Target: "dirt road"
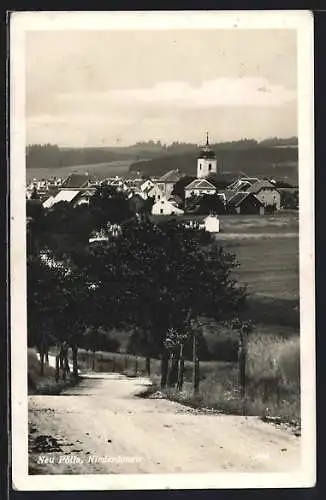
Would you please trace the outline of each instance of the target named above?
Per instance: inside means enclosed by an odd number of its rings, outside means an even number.
[[[136,396],[150,384],[148,380],[141,378],[130,379],[118,374],[99,373],[86,375],[78,386],[69,389],[57,396],[29,396],[30,472],[39,474],[152,473],[236,471],[251,472],[292,472],[300,467],[300,439],[285,431],[252,417],[204,414],[165,399],[145,399]]]

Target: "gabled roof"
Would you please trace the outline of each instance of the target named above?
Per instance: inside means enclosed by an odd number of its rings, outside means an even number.
[[[229,206],[238,207],[245,199],[249,197],[253,197],[257,203],[258,204],[262,206],[264,205],[260,202],[260,201],[253,193],[247,192],[236,192],[233,197],[228,200],[228,204]]]
[[[224,190],[223,192],[225,196],[226,201],[229,202],[230,199],[237,194],[237,192],[233,190],[229,189]]]
[[[80,192],[80,190],[71,190],[65,189],[67,190],[61,190],[57,195],[46,200],[43,205],[46,208],[50,208],[55,204],[61,202],[71,202]]]
[[[178,168],[174,170],[171,170],[167,172],[158,179],[159,182],[165,182],[170,183],[174,182],[175,183],[179,181],[182,176]]]
[[[274,184],[266,180],[258,180],[258,181],[251,185],[251,187],[246,190],[254,194],[259,192],[260,190],[265,189],[276,189]]]
[[[232,189],[236,190],[240,188],[242,186],[248,186],[248,187],[260,180],[258,178],[254,178],[245,176],[244,177],[240,177],[236,179],[233,183],[228,186],[228,189]]]
[[[189,184],[185,187],[185,190],[200,189],[212,189],[216,190],[216,187],[210,182],[206,179],[195,179]]]
[[[61,186],[63,188],[79,188],[86,187],[90,182],[94,182],[95,180],[93,177],[88,175],[89,174],[72,173],[64,180]]]

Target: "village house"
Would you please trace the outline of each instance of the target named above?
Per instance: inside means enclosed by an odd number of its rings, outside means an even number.
[[[166,173],[158,179],[157,184],[157,185],[163,193],[167,199],[172,193],[174,186],[183,176],[178,168],[170,171]]]
[[[65,189],[61,190],[56,194],[46,199],[43,203],[43,208],[52,208],[56,204],[60,202],[68,202],[74,207],[82,205],[89,205],[90,199],[94,194],[96,189],[94,188],[87,188],[85,189]]]
[[[61,185],[61,189],[79,189],[89,187],[96,184],[97,179],[95,177],[91,176],[87,173],[72,173],[63,181]]]
[[[149,198],[153,198],[155,203],[159,202],[161,200],[166,197],[164,193],[157,183],[153,183],[149,185],[148,185],[146,189],[142,190],[140,194],[145,199]]]
[[[186,199],[191,197],[192,196],[202,196],[205,194],[212,195],[216,193],[216,187],[210,182],[206,179],[200,178],[202,179],[196,179],[194,180],[189,184],[185,187],[185,197]]]
[[[265,208],[269,207],[273,207],[275,210],[279,211],[281,207],[281,196],[280,192],[276,189],[275,185],[267,180],[255,178],[246,177],[239,179],[228,187],[228,191],[229,190],[236,192],[246,192],[254,194],[261,202]]]
[[[164,197],[160,200],[155,203],[154,204],[152,208],[152,215],[181,215],[185,212],[184,211],[176,206],[176,204],[170,201],[169,201]]]

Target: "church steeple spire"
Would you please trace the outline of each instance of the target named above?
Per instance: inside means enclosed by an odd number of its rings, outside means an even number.
[[[209,135],[207,131],[206,134],[206,146],[209,147]]]

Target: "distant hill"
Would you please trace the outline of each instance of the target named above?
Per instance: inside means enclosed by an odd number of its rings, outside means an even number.
[[[233,147],[221,144],[219,147],[214,147],[216,154],[218,166],[221,172],[228,172],[228,175],[233,172],[243,172],[249,176],[266,177],[271,177],[289,182],[296,186],[298,182],[298,148],[293,145],[278,147],[278,145],[267,145],[256,144],[249,147]],[[196,175],[198,150],[193,152],[162,156],[148,161],[139,161],[130,165],[129,171],[141,171],[144,175],[159,176],[170,170],[179,168],[182,172],[188,175]]]
[[[191,143],[184,143],[174,142],[169,145],[162,144],[160,141],[149,141],[147,142],[139,142],[131,146],[70,148],[64,148],[57,145],[49,144],[45,144],[41,145],[37,144],[27,146],[26,151],[26,165],[27,169],[48,168],[60,168],[73,166],[90,165],[122,161],[133,161],[131,162],[161,158],[170,158],[175,155],[185,155],[187,154],[196,156],[198,152],[198,145]],[[226,142],[213,145],[214,149],[218,151],[252,150],[261,147],[279,148],[283,150],[288,148],[297,149],[297,138],[293,137],[288,139],[270,138],[259,143],[252,139],[244,139],[237,141]]]

